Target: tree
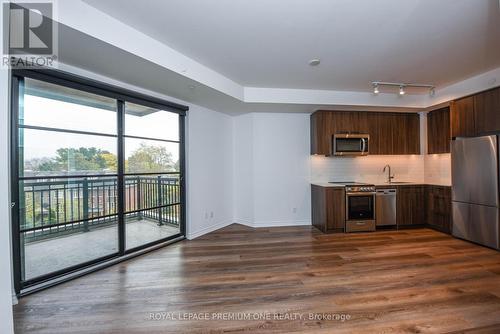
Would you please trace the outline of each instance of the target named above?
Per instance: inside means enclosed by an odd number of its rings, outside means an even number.
[[[117,156],[111,153],[101,153],[101,158],[104,160],[105,164],[109,170],[117,172]]]
[[[139,148],[135,150],[127,160],[129,172],[155,172],[176,171],[175,166],[176,164],[173,160],[172,155],[165,147],[159,146],[148,145],[145,143],[141,143]]]
[[[56,157],[52,158],[37,158],[26,161],[25,166],[26,170],[39,171],[52,171],[56,172],[65,171],[89,171],[108,170],[117,171],[117,156],[107,151],[92,147],[88,148],[82,147],[80,148],[61,148],[56,151]]]
[[[108,161],[116,161],[116,157],[112,158],[110,156],[110,152],[101,150],[94,147],[87,148],[83,147],[78,149],[72,148],[61,148],[57,150],[57,155],[56,160],[58,164],[60,164],[63,170],[93,171],[110,169],[105,158],[102,156],[105,155],[108,157]]]
[[[59,166],[58,166],[57,162],[54,161],[54,159],[48,158],[34,158],[25,162],[25,170],[34,171],[50,171],[59,170]]]

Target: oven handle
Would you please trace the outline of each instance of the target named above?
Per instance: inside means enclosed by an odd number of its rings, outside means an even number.
[[[376,192],[349,192],[351,193],[346,193],[346,196],[357,196],[362,195],[371,196],[376,195]]]

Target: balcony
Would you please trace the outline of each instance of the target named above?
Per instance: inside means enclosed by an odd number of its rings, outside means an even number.
[[[90,178],[61,180],[26,180],[22,182],[20,198],[22,207],[20,221],[21,238],[25,246],[22,256],[24,263],[24,278],[27,280],[93,259],[118,252],[117,177]],[[178,175],[148,176],[127,176],[125,180],[124,198],[125,214],[126,248],[130,249],[177,234],[180,230],[180,185]]]

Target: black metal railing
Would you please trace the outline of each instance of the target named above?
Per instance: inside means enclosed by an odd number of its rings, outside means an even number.
[[[64,234],[85,231],[95,228],[105,227],[117,223],[117,177],[99,177],[95,178],[65,179],[61,180],[25,180],[20,183],[20,195],[21,213],[20,230],[24,235],[25,241],[32,241]],[[153,220],[159,225],[167,225],[179,226],[180,218],[180,184],[178,175],[145,177],[141,176],[126,176],[124,197],[125,203],[125,218],[126,222],[137,220]]]

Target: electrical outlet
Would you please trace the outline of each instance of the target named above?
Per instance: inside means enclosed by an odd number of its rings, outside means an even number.
[[[295,206],[293,209],[292,207],[292,211],[295,215],[297,213],[297,209]]]
[[[214,218],[214,213],[212,210],[210,213],[210,217],[211,219]]]

